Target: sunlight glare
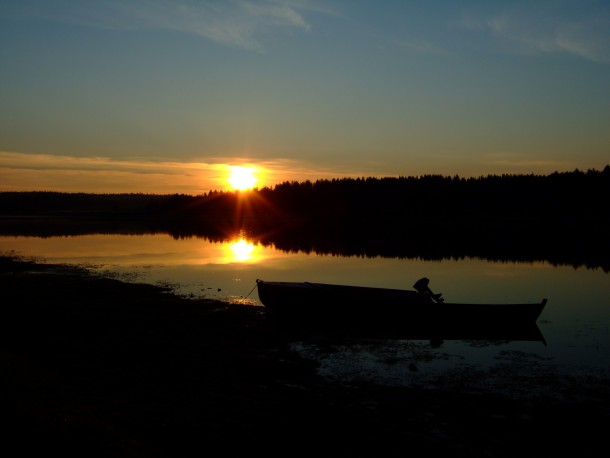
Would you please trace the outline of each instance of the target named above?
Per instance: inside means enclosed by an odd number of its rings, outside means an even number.
[[[231,186],[235,190],[244,190],[251,189],[255,186],[257,182],[256,173],[255,169],[251,167],[241,166],[229,166],[229,175],[228,180]]]
[[[235,262],[241,262],[250,261],[254,258],[254,254],[255,248],[254,244],[247,242],[245,239],[241,238],[229,245],[232,255],[232,260]]]

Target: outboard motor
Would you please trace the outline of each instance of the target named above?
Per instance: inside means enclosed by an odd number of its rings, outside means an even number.
[[[433,300],[438,303],[444,302],[444,299],[442,299],[442,293],[434,294],[429,287],[429,278],[423,277],[416,282],[413,286],[415,290],[424,295],[429,296]]]

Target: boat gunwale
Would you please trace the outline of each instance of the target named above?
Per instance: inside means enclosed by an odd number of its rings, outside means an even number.
[[[319,287],[319,292],[325,289],[332,290],[339,290],[364,291],[403,294],[420,296],[420,293],[414,290],[391,288],[372,287],[368,286],[330,284],[317,282],[297,282],[269,281],[257,279],[257,287],[261,284],[286,288],[302,288],[305,290],[317,291],[315,287]],[[509,302],[505,303],[449,302],[445,302],[437,303],[431,300],[427,301],[423,301],[417,304],[413,303],[408,305],[461,306],[506,307],[533,306],[539,305],[543,308],[548,303],[548,298],[543,298],[536,302]]]

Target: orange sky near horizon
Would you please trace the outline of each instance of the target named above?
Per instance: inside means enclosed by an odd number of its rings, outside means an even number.
[[[484,176],[492,173],[467,174],[428,170],[415,170],[409,174],[400,174],[378,168],[358,169],[321,168],[306,162],[293,160],[255,161],[245,158],[220,159],[209,162],[154,161],[141,159],[121,160],[99,157],[92,158],[38,154],[0,152],[0,192],[15,191],[39,191],[105,193],[183,194],[198,195],[213,191],[227,191],[237,189],[231,178],[232,170],[239,166],[251,169],[255,179],[254,188],[272,187],[281,182],[365,177],[418,176],[429,174],[468,177]],[[587,168],[571,163],[526,163],[504,168],[501,163],[496,163],[497,174],[546,174],[565,171],[594,169],[601,171],[606,164],[592,164]]]
[[[110,193],[179,194],[199,195],[212,191],[226,191],[236,189],[231,180],[231,171],[236,167],[250,168],[256,181],[254,188],[272,187],[281,182],[366,177],[417,176],[432,174],[467,177],[488,175],[481,170],[480,174],[468,174],[427,170],[415,170],[410,174],[398,174],[388,170],[370,168],[367,170],[322,168],[306,162],[293,160],[269,161],[254,161],[244,158],[221,159],[210,162],[153,161],[140,159],[122,160],[99,157],[94,158],[0,152],[0,192],[15,191],[36,191]],[[503,168],[499,162],[496,166],[498,175],[504,173],[525,174],[548,174],[557,171],[570,171],[579,168],[578,164],[564,163],[529,163]],[[601,170],[607,164],[591,164],[591,169]]]
[[[356,171],[349,171],[343,174],[323,169],[308,167],[308,164],[294,161],[263,161],[253,162],[246,159],[235,158],[226,163],[224,158],[216,162],[186,162],[138,160],[120,160],[100,157],[88,158],[39,154],[28,154],[0,152],[0,192],[15,191],[39,191],[105,193],[183,194],[198,195],[213,191],[226,191],[235,189],[240,186],[231,173],[237,167],[251,169],[255,181],[253,187],[259,188],[268,187],[287,181],[299,181],[364,176]]]

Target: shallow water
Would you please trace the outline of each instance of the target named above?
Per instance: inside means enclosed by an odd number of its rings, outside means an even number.
[[[321,376],[345,382],[362,380],[386,384],[427,384],[450,378],[455,383],[500,384],[504,374],[541,378],[541,374],[559,373],[589,377],[606,377],[610,369],[610,275],[603,271],[552,265],[546,262],[525,263],[499,262],[472,258],[431,261],[417,259],[349,257],[298,252],[286,252],[239,237],[225,242],[212,242],[203,238],[173,238],[165,234],[143,235],[92,235],[57,237],[0,237],[0,253],[32,257],[45,262],[83,265],[94,271],[126,280],[165,285],[186,296],[212,298],[261,306],[256,291],[256,279],[287,281],[306,281],[410,289],[417,279],[427,276],[434,292],[442,292],[447,302],[537,302],[547,297],[548,304],[537,322],[545,341],[443,341],[439,347],[428,342],[408,339],[347,342],[293,342],[293,349],[303,356],[318,361]]]

